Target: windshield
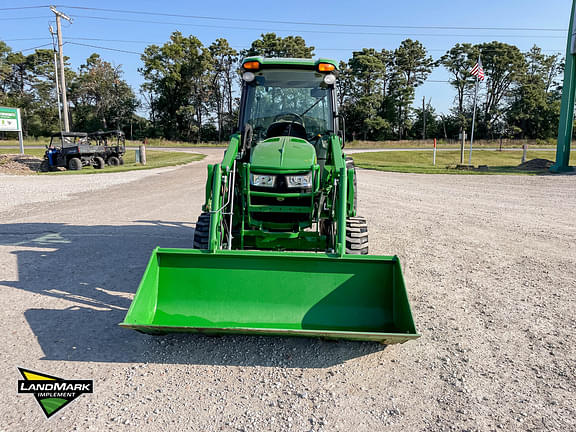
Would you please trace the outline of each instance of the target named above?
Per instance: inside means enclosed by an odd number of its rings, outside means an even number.
[[[333,117],[331,91],[323,81],[324,75],[313,71],[277,70],[265,70],[257,73],[256,79],[247,86],[245,112],[243,121],[252,125],[256,139],[261,139],[266,136],[266,132],[272,123],[282,121],[296,122],[303,125],[309,138],[316,135],[333,131]]]

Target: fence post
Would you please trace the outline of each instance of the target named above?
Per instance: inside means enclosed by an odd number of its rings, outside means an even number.
[[[146,165],[147,160],[146,159],[146,149],[145,145],[140,145],[139,148],[140,159],[140,163],[143,165]]]
[[[526,162],[527,152],[527,144],[528,143],[524,142],[522,147],[523,149],[523,151],[521,163],[525,163]]]
[[[437,140],[438,139],[434,138],[434,142],[433,155],[433,164],[435,167],[436,163],[436,158],[437,144]]]

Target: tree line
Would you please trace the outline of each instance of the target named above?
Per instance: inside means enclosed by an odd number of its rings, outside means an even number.
[[[478,95],[476,138],[550,138],[555,136],[559,117],[563,60],[559,55],[546,55],[537,45],[525,53],[513,45],[495,41],[479,44],[457,44],[435,61],[420,41],[406,39],[394,50],[367,48],[354,52],[347,62],[341,61],[338,83],[340,109],[345,119],[347,138],[369,140],[440,138],[456,138],[463,130],[470,131],[475,81],[470,71],[480,56],[486,76]],[[236,128],[240,87],[239,66],[242,58],[252,55],[312,58],[316,49],[299,36],[280,37],[273,33],[262,34],[248,49],[237,51],[223,37],[206,46],[195,36],[174,32],[165,44],[147,46],[141,56],[142,65],[138,70],[145,80],[137,94],[124,79],[122,67],[103,60],[99,54],[92,54],[77,70],[73,70],[66,58],[67,91],[73,130],[86,131],[117,128],[136,138],[153,137],[196,142],[205,141],[225,141]],[[21,107],[25,135],[44,136],[59,130],[57,102],[54,75],[53,50],[39,49],[28,55],[14,51],[0,40],[0,105]],[[435,68],[444,68],[449,74],[448,83],[454,88],[456,96],[449,113],[437,114],[430,98],[419,108],[414,107],[416,88],[424,84]],[[147,119],[136,115],[143,110],[148,113]]]

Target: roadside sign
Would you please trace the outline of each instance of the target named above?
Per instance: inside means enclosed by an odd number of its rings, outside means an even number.
[[[20,151],[23,155],[24,152],[22,130],[21,122],[20,109],[18,108],[4,107],[0,107],[0,132],[18,132],[20,147]]]
[[[20,113],[18,108],[14,108],[0,107],[0,131],[21,131],[20,122]]]

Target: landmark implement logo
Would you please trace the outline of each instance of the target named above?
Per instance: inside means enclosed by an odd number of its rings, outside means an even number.
[[[93,380],[67,380],[57,377],[21,368],[18,368],[24,380],[18,380],[18,393],[32,393],[34,396],[47,418],[49,418],[82,394],[85,393],[93,393]]]

